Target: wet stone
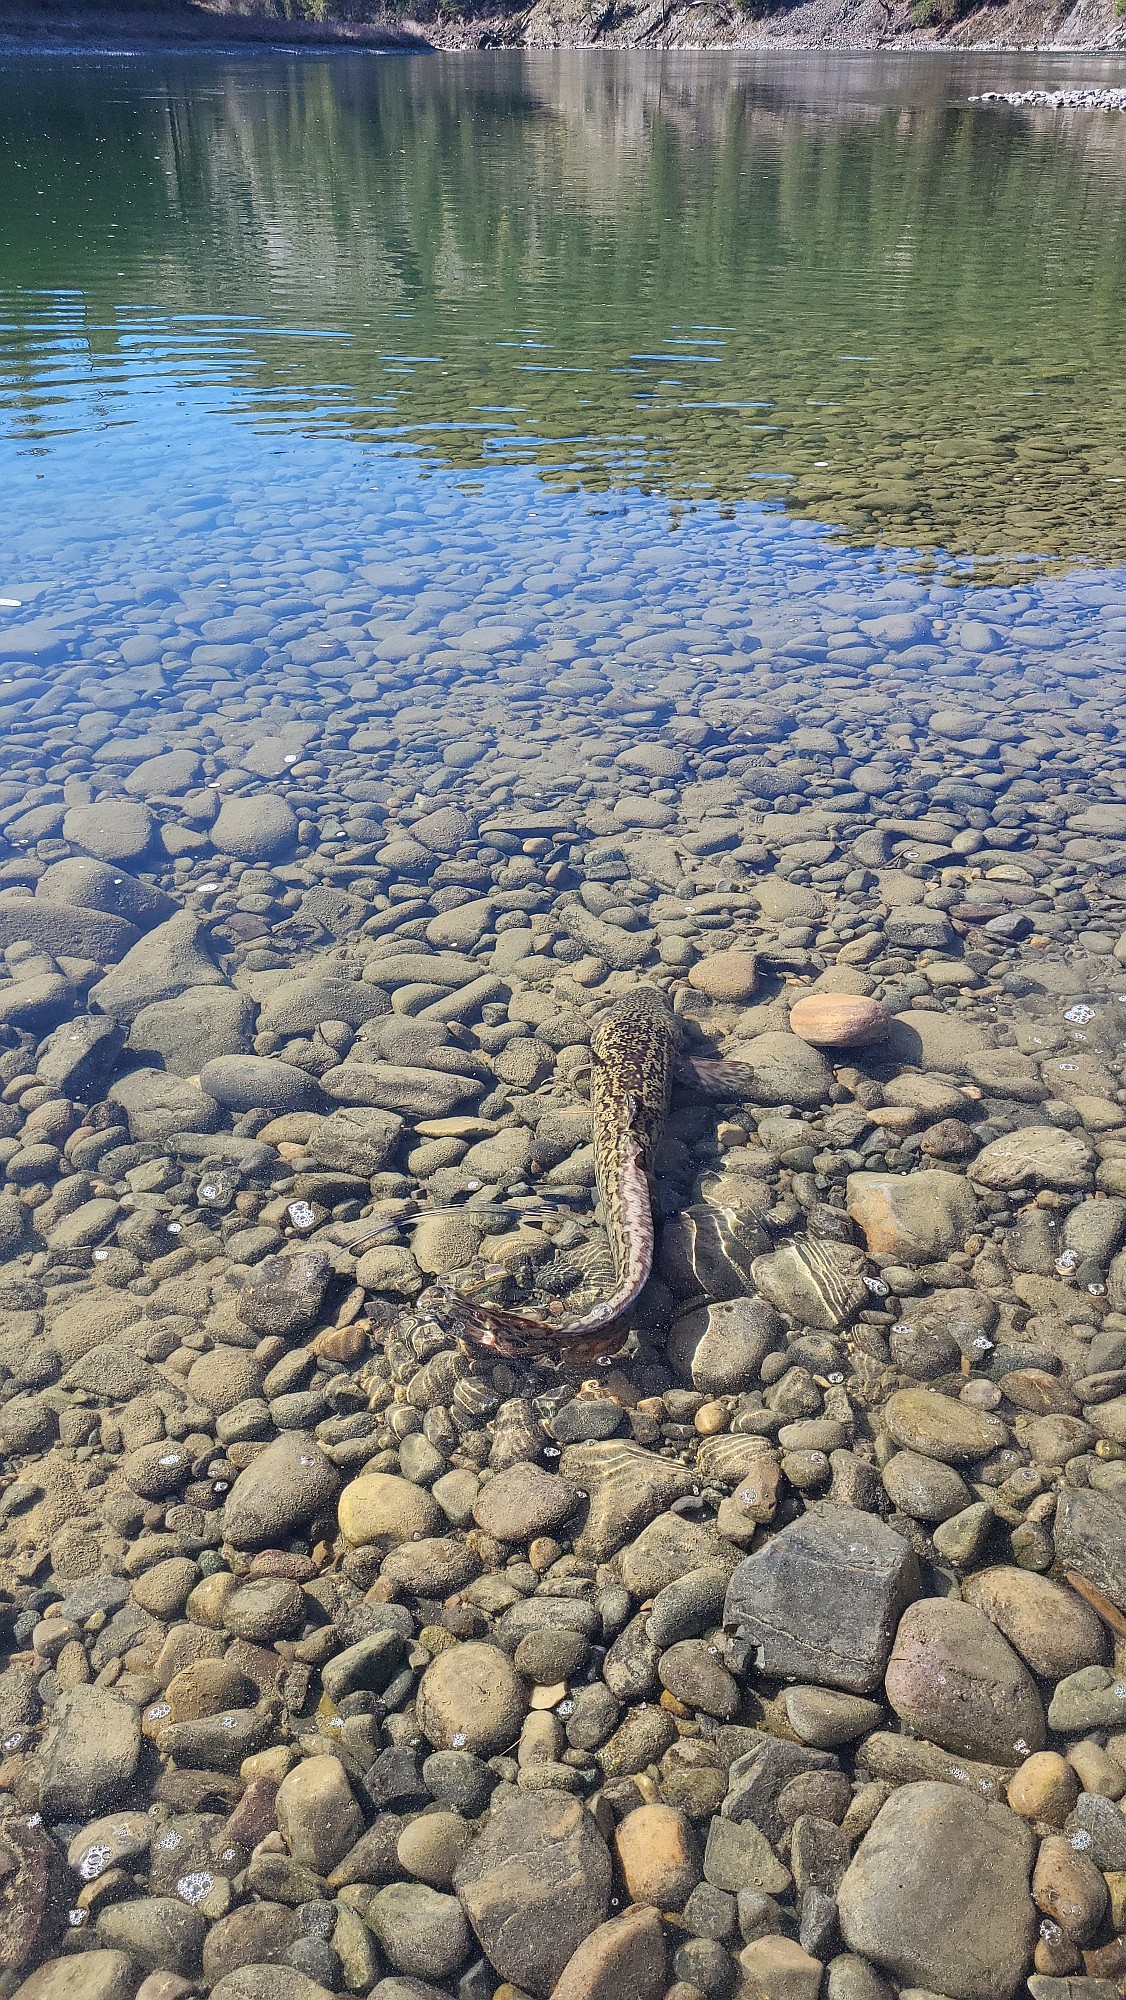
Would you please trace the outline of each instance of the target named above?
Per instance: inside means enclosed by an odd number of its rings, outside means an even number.
[[[982,1612],[974,1606],[947,1598],[921,1600],[908,1608],[900,1622],[886,1674],[887,1697],[909,1729],[953,1752],[986,1761],[1015,1764],[1044,1745],[1045,1719],[1036,1685],[1018,1655]]]
[[[717,1816],[712,1822],[708,1833],[703,1865],[704,1878],[714,1887],[734,1894],[748,1888],[770,1895],[784,1895],[791,1886],[790,1873],[778,1858],[766,1837],[751,1819],[739,1823]]]
[[[138,1767],[141,1750],[141,1733],[137,1711],[109,1689],[81,1685],[60,1696],[53,1713],[52,1730],[44,1745],[41,1801],[44,1814],[52,1818],[84,1817],[125,1801]]]
[[[1022,1656],[1034,1674],[1056,1682],[1084,1667],[1101,1663],[1107,1658],[1108,1642],[1105,1627],[1088,1605],[1070,1588],[1052,1579],[1019,1567],[999,1566],[966,1578],[962,1597],[985,1613]]]
[[[774,1676],[796,1676],[864,1695],[880,1684],[902,1610],[919,1591],[918,1565],[911,1549],[875,1517],[835,1503],[820,1502],[740,1564],[730,1580],[723,1621],[743,1645],[754,1650],[762,1670]]]
[[[356,1546],[372,1544],[388,1547],[436,1532],[443,1520],[440,1508],[427,1490],[391,1473],[371,1472],[349,1483],[340,1495],[338,1512],[341,1531],[347,1541]]]
[[[540,2000],[546,2000],[575,1950],[606,1917],[611,1881],[611,1857],[592,1817],[579,1802],[559,1793],[515,1793],[491,1818],[460,1863],[455,1880],[458,1895],[481,1948],[495,1972]]]
[[[295,1861],[324,1876],[344,1857],[363,1831],[363,1815],[354,1797],[344,1767],[336,1757],[328,1756],[306,1757],[282,1780],[274,1805],[278,1826]]]
[[[969,1184],[960,1176],[944,1170],[930,1169],[899,1175],[860,1172],[849,1175],[847,1183],[848,1212],[863,1230],[869,1252],[876,1256],[890,1258],[910,1264],[932,1262],[961,1247],[977,1221],[977,1204]]]
[[[1034,1841],[1026,1826],[1003,1806],[980,1803],[955,1786],[923,1783],[905,1785],[885,1804],[845,1874],[839,1893],[840,1927],[847,1946],[906,1984],[921,1985],[967,2000],[1009,2000],[1030,1961],[1037,1920],[1027,1888]]]
[[[223,1525],[226,1538],[237,1547],[249,1549],[277,1547],[310,1525],[319,1515],[334,1508],[341,1485],[340,1474],[311,1435],[298,1431],[282,1433],[241,1472],[224,1505]]]
[[[124,1950],[143,1966],[190,1975],[198,1969],[206,1928],[206,1921],[202,1914],[178,1896],[148,1896],[110,1904],[99,1913],[96,1925],[98,1936],[111,1948]]]
[[[673,1501],[691,1491],[692,1475],[686,1468],[620,1439],[568,1447],[562,1453],[559,1469],[565,1480],[589,1495],[589,1503],[575,1542],[576,1553],[604,1561]]]
[[[1005,1447],[1009,1440],[1008,1429],[1001,1420],[953,1398],[925,1388],[897,1390],[886,1404],[885,1421],[889,1435],[904,1449],[952,1465],[979,1459]]]
[[[1063,1570],[1074,1570],[1082,1579],[1103,1593],[1121,1611],[1126,1612],[1126,1507],[1114,1496],[1086,1489],[1066,1489],[1061,1495],[1054,1522],[1056,1553]]]
[[[497,1647],[473,1640],[440,1652],[427,1669],[420,1684],[417,1699],[419,1723],[429,1742],[437,1749],[467,1750],[470,1754],[488,1756],[506,1748],[517,1738],[527,1705],[526,1689],[506,1654]]]
[[[255,1270],[252,1279],[239,1294],[238,1317],[258,1334],[288,1337],[308,1331],[315,1323],[332,1276],[332,1267],[325,1253],[312,1248],[265,1259]]]
[[[965,1483],[953,1468],[912,1451],[898,1451],[884,1466],[882,1481],[885,1491],[899,1511],[922,1522],[938,1522],[946,1520],[970,1504],[970,1493]]]
[[[1024,1127],[985,1146],[970,1168],[972,1179],[980,1186],[998,1190],[1022,1187],[1081,1191],[1089,1187],[1094,1161],[1093,1149],[1082,1135],[1052,1126]]]
[[[676,1321],[669,1336],[669,1353],[681,1374],[690,1376],[694,1388],[715,1395],[736,1394],[757,1384],[762,1360],[780,1342],[781,1322],[773,1308],[761,1299],[741,1297],[716,1302]]]
[[[20,2000],[132,2000],[137,1990],[137,1977],[133,1960],[122,1950],[93,1948],[83,1953],[79,1959],[71,1955],[50,1958],[29,1974],[16,1990]]]
[[[483,1485],[474,1505],[474,1518],[480,1528],[502,1542],[524,1543],[539,1535],[553,1534],[562,1527],[578,1506],[581,1496],[574,1484],[531,1463],[525,1462],[495,1475]]]
[[[594,1929],[573,1954],[554,1989],[553,2000],[614,2000],[614,1996],[625,1991],[637,1996],[637,2000],[660,2000],[666,1991],[667,1973],[665,1939],[660,1919],[652,1909],[638,1908],[627,1910]]]

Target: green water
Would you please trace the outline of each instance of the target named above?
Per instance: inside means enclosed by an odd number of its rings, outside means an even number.
[[[465,469],[534,464],[552,486],[655,491],[683,503],[773,498],[862,542],[978,559],[982,575],[1004,575],[1013,556],[1113,564],[1126,556],[1126,120],[970,104],[971,92],[1007,80],[1097,79],[1113,65],[927,57],[538,56],[297,58],[262,53],[224,57],[10,59],[0,70],[0,407],[12,440],[29,448],[124,421],[152,380],[234,389],[239,418],[289,437],[314,431],[393,440],[401,452]]]

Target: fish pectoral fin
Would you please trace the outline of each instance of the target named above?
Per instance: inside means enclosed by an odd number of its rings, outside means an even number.
[[[741,1098],[754,1101],[757,1089],[757,1080],[754,1068],[748,1063],[725,1058],[687,1058],[686,1062],[687,1080],[696,1084],[711,1095]]]

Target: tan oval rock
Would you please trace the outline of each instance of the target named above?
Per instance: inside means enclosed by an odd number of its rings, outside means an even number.
[[[1076,1771],[1057,1751],[1038,1751],[1027,1757],[1007,1784],[1006,1795],[1010,1808],[1022,1817],[1062,1827],[1075,1804],[1079,1789],[1079,1781]]]
[[[669,1910],[680,1910],[701,1877],[701,1862],[697,1843],[686,1814],[673,1806],[659,1803],[641,1806],[626,1815],[617,1826],[614,1842],[626,1887],[632,1902]]]
[[[903,1448],[951,1464],[973,1461],[1004,1447],[1010,1441],[1007,1427],[999,1418],[930,1389],[910,1388],[895,1391],[886,1404],[885,1422],[888,1435]]]
[[[363,1833],[363,1816],[355,1800],[343,1765],[335,1756],[327,1755],[304,1758],[281,1782],[275,1800],[276,1823],[292,1856],[301,1866],[311,1868],[316,1874],[327,1875]]]
[[[1108,1635],[1100,1619],[1077,1594],[1066,1585],[1027,1569],[1001,1565],[968,1576],[963,1586],[964,1600],[980,1609],[1014,1646],[1036,1675],[1056,1681],[1087,1666],[1103,1664],[1108,1656]]]
[[[390,1547],[408,1541],[417,1536],[433,1536],[444,1521],[440,1507],[427,1490],[397,1475],[388,1473],[367,1473],[352,1481],[341,1494],[338,1509],[339,1527],[344,1538],[354,1546],[374,1544]]]
[[[626,1994],[630,2000],[659,2000],[666,1990],[667,1970],[666,1949],[661,1922],[655,1909],[642,1907],[628,1910],[594,1929],[583,1941],[568,1962],[552,1992],[552,2000],[619,2000]]]
[[[1076,1851],[1067,1835],[1049,1835],[1041,1843],[1032,1879],[1032,1893],[1036,1905],[1046,1916],[1055,1921],[1074,1943],[1088,1943],[1098,1928],[1107,1907],[1108,1893],[1105,1877],[1087,1856]]]
[[[805,994],[791,1008],[789,1025],[791,1032],[814,1046],[824,1048],[848,1048],[864,1046],[885,1039],[890,1029],[892,1017],[886,1008],[870,996],[823,992]]]
[[[164,1696],[173,1722],[195,1721],[252,1703],[257,1691],[245,1674],[222,1658],[202,1658],[180,1670],[169,1683]]]
[[[429,1742],[437,1749],[463,1749],[485,1758],[508,1748],[518,1736],[528,1705],[526,1689],[505,1651],[484,1642],[471,1641],[445,1649],[431,1662],[420,1683],[417,1699],[418,1723]]]
[[[714,953],[698,961],[689,971],[688,980],[693,989],[716,1001],[735,1003],[751,999],[757,987],[759,974],[757,957],[751,951],[736,947]]]
[[[1013,1766],[1044,1746],[1045,1717],[1037,1686],[1015,1650],[977,1607],[954,1599],[921,1599],[908,1607],[900,1621],[884,1681],[888,1699],[908,1730],[958,1755]]]

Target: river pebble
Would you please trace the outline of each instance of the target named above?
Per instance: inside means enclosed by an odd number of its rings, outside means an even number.
[[[1126,613],[1092,572],[1073,660],[1053,623],[1051,579],[963,597],[943,578],[889,576],[861,591],[854,550],[833,570],[836,610],[809,588],[743,626],[735,598],[689,637],[662,538],[629,640],[612,603],[525,573],[527,607],[447,625],[461,517],[400,573],[326,545],[321,583],[286,577],[294,613],[241,603],[203,633],[185,536],[163,552],[190,679],[169,678],[167,743],[111,703],[95,772],[81,732],[97,701],[75,676],[58,681],[67,776],[41,769],[16,730],[0,895],[0,1432],[4,1445],[0,1839],[42,1815],[41,1892],[23,1894],[24,2000],[175,2000],[200,1979],[224,2000],[483,1998],[887,2000],[900,1993],[982,2000],[1120,1974],[1122,1843],[1126,1327],[1120,726],[1104,637]],[[619,1353],[554,1365],[456,1343],[445,1286],[555,1313],[584,1310],[608,1286],[589,1106],[592,1031],[604,1006],[641,979],[670,996],[685,1056],[657,1165],[657,1264]],[[181,644],[139,608],[150,660]],[[643,612],[658,572],[672,623]]]

